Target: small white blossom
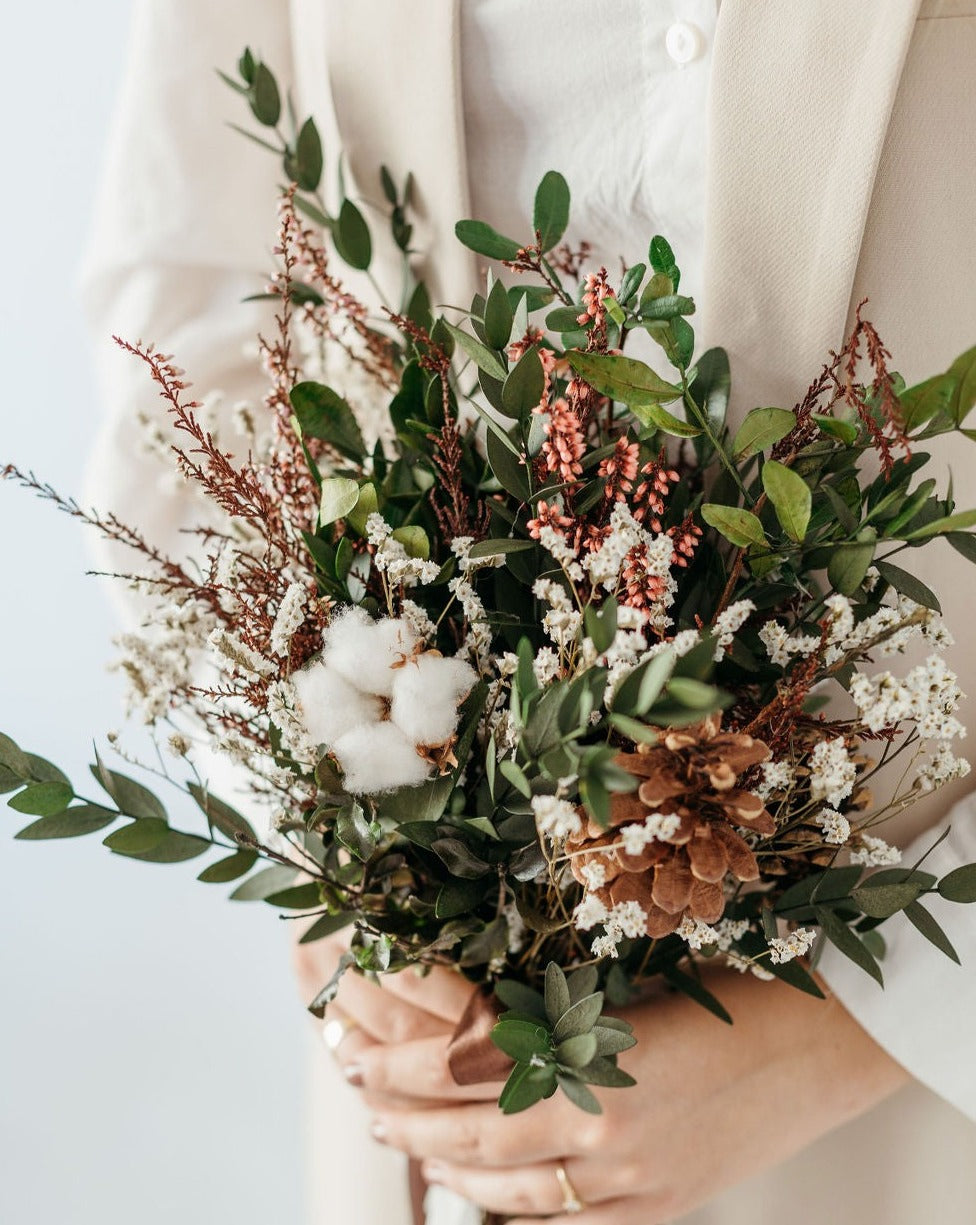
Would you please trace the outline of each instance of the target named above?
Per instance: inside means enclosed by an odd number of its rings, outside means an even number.
[[[756,609],[754,603],[748,600],[743,600],[731,605],[722,612],[715,621],[714,630],[717,639],[714,657],[716,662],[721,660],[727,647],[731,645],[737,633]]]
[[[548,647],[543,647],[536,653],[533,663],[533,672],[540,687],[545,687],[559,676],[561,670],[559,658],[555,651]]]
[[[573,919],[575,926],[582,931],[587,931],[607,920],[609,912],[602,900],[594,893],[587,892],[574,910]]]
[[[275,655],[282,656],[288,655],[292,638],[305,619],[305,609],[308,592],[302,583],[291,583],[283,596],[273,623],[270,635],[270,648]]]
[[[647,913],[635,899],[627,902],[618,903],[613,907],[607,920],[608,928],[618,930],[625,937],[635,939],[644,935],[646,930]]]
[[[901,862],[902,852],[897,848],[889,845],[882,839],[862,832],[856,836],[860,846],[851,852],[850,859],[852,864],[874,867],[895,865]]]
[[[609,933],[594,940],[592,944],[591,949],[593,956],[597,958],[608,957],[616,959],[618,956],[618,946],[620,939],[619,935]]]
[[[775,938],[769,941],[770,959],[773,964],[783,964],[806,954],[812,946],[816,938],[815,930],[800,927],[783,938]]]
[[[532,797],[531,804],[539,831],[553,840],[561,840],[579,833],[582,828],[582,822],[576,807],[568,801],[552,795],[538,795]]]
[[[824,808],[815,816],[815,821],[823,830],[825,842],[832,845],[843,845],[847,843],[851,833],[851,826],[847,818],[832,808]]]
[[[675,933],[688,944],[691,949],[698,951],[707,946],[717,945],[719,941],[719,934],[716,929],[700,920],[685,916]]]
[[[787,792],[795,780],[794,772],[790,763],[783,761],[768,761],[761,764],[762,777],[759,784],[754,788],[755,792],[764,803],[774,794]]]
[[[816,745],[809,761],[810,775],[810,793],[813,800],[826,802],[829,807],[836,808],[851,794],[857,777],[857,770],[848,753],[843,738],[837,738],[821,741]]]
[[[588,889],[595,890],[601,888],[606,882],[606,864],[594,860],[583,865],[579,870]]]

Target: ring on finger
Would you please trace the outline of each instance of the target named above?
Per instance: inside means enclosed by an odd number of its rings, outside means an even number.
[[[566,1170],[564,1163],[560,1162],[555,1166],[555,1174],[563,1199],[562,1209],[565,1214],[570,1215],[578,1214],[584,1211],[586,1205],[577,1192]]]
[[[344,1040],[357,1026],[355,1019],[340,1015],[334,1015],[327,1019],[322,1028],[322,1038],[329,1051],[335,1055]]]

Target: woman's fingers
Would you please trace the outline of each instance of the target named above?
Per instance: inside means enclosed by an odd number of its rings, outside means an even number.
[[[353,1018],[371,1037],[386,1043],[400,1043],[450,1034],[453,1028],[450,1023],[396,996],[386,987],[370,981],[350,970],[341,979],[335,1002],[343,1013]]]
[[[353,1084],[360,1086],[368,1093],[419,1099],[471,1101],[489,1100],[496,1102],[502,1086],[500,1082],[461,1086],[453,1078],[447,1060],[449,1036],[437,1036],[394,1045],[374,1045],[365,1050],[352,1061],[345,1063],[347,1076]]]
[[[433,1158],[459,1165],[498,1167],[519,1166],[583,1153],[593,1144],[591,1119],[566,1102],[565,1106],[556,1098],[532,1108],[530,1112],[509,1116],[501,1114],[495,1101],[422,1111],[382,1112],[374,1123],[373,1137],[419,1159]]]
[[[569,1186],[584,1205],[596,1205],[620,1193],[608,1187],[607,1162],[598,1163],[584,1159],[570,1159],[560,1163],[550,1162],[503,1170],[459,1166],[437,1161],[426,1161],[423,1166],[424,1177],[429,1182],[445,1186],[459,1195],[493,1212],[507,1215],[532,1214],[548,1217],[563,1211],[566,1205],[566,1197],[558,1172],[561,1164],[569,1180]]]
[[[582,1213],[562,1214],[546,1217],[546,1225],[667,1225],[669,1218],[666,1210],[662,1211],[653,1200],[642,1197],[638,1199],[620,1199],[609,1201],[594,1208],[586,1208]],[[510,1220],[507,1225],[539,1225],[537,1216],[526,1217],[519,1216]]]
[[[391,993],[419,1008],[440,1017],[453,1028],[460,1019],[475,989],[473,985],[460,974],[442,967],[434,967],[427,973],[422,973],[412,966],[393,974],[384,976],[384,984]]]

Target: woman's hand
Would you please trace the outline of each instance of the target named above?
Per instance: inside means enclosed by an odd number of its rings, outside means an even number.
[[[384,976],[376,983],[351,970],[342,977],[335,1001],[328,1006],[328,1019],[339,1023],[333,1051],[350,1083],[364,1087],[368,1103],[377,1108],[412,1099],[414,1107],[487,1096],[483,1088],[460,1089],[446,1073],[446,1048],[474,988],[459,974],[436,967],[424,975],[413,969]],[[341,934],[306,945],[294,944],[293,957],[300,990],[306,1001],[312,1000],[330,978],[347,946]],[[402,1062],[409,1068],[400,1086],[395,1068]],[[385,1052],[382,1077],[376,1061]]]
[[[818,1001],[778,982],[763,983],[725,969],[708,973],[708,983],[736,1019],[730,1028],[682,995],[655,1000],[627,1010],[639,1044],[620,1057],[620,1064],[638,1080],[634,1088],[598,1091],[604,1114],[586,1116],[560,1093],[520,1115],[503,1116],[496,1105],[499,1083],[460,1090],[452,1081],[445,1057],[451,1029],[471,988],[448,973],[409,983],[406,998],[396,995],[398,1036],[390,1045],[367,1043],[350,1053],[343,1042],[339,1057],[356,1068],[354,1078],[378,1105],[374,1136],[424,1162],[425,1175],[488,1209],[517,1217],[517,1225],[534,1216],[551,1217],[559,1225],[655,1225],[685,1214],[728,1187],[774,1165],[884,1098],[909,1077],[834,1000]],[[581,1214],[561,1215],[564,1199],[556,1171],[561,1162],[586,1208]],[[429,1008],[446,1007],[448,1023],[440,1033]],[[390,996],[408,981],[400,974],[389,981]],[[461,1096],[481,1100],[444,1104]],[[363,1007],[363,1028],[371,1024]]]

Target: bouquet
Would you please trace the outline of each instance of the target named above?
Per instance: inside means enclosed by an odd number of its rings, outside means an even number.
[[[955,750],[964,730],[937,595],[912,574],[911,553],[942,536],[968,561],[976,560],[976,510],[960,510],[927,472],[926,439],[963,427],[976,398],[976,348],[934,378],[907,389],[862,309],[844,349],[829,356],[799,405],[753,408],[733,430],[726,419],[731,373],[722,349],[699,353],[675,255],[663,236],[616,278],[564,243],[571,199],[562,175],[548,172],[535,195],[533,233],[513,239],[474,219],[457,223],[457,239],[495,266],[467,309],[436,310],[414,272],[409,189],[381,170],[382,212],[403,262],[403,299],[376,316],[341,277],[340,265],[369,274],[375,225],[339,183],[339,208],[325,205],[322,146],[312,119],[282,134],[280,92],[272,70],[246,51],[229,83],[245,98],[290,181],[280,199],[273,333],[259,340],[269,387],[260,407],[191,400],[182,370],[150,344],[120,342],[154,379],[175,434],[147,420],[146,443],[198,493],[187,558],[169,556],[115,516],[87,510],[13,465],[3,471],[131,551],[141,626],[118,639],[132,707],[174,763],[144,768],[140,781],[96,758],[91,799],[56,766],[0,736],[0,787],[31,821],[17,836],[35,840],[99,833],[115,855],[160,864],[209,857],[198,878],[304,922],[303,943],[348,929],[349,950],[310,1008],[322,1017],[346,972],[383,975],[412,966],[448,966],[473,984],[465,1037],[486,1020],[506,1075],[499,1106],[517,1112],[560,1089],[585,1111],[601,1109],[593,1090],[633,1084],[616,1060],[635,1040],[615,1010],[654,987],[683,992],[726,1021],[732,1019],[702,981],[710,958],[819,996],[812,970],[825,940],[882,983],[883,921],[900,910],[943,955],[957,955],[924,898],[976,902],[976,864],[937,879],[880,838],[882,822],[970,768]],[[247,795],[246,816],[210,790],[205,762],[215,752],[235,763]],[[482,1079],[491,1048],[458,1042],[455,1076]],[[149,775],[176,787],[197,828],[173,825]]]

